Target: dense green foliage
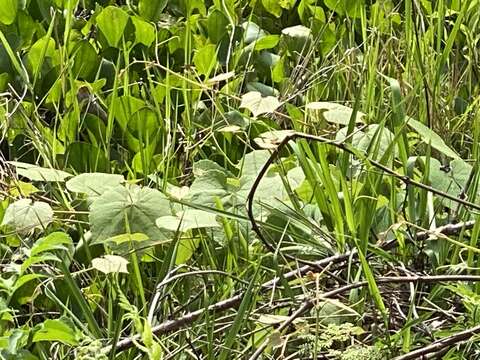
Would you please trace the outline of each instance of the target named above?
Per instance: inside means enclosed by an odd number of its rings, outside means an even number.
[[[256,350],[266,359],[320,358],[349,359],[390,359],[477,325],[480,287],[477,211],[480,147],[480,0],[435,0],[372,1],[327,0],[1,0],[0,5],[0,124],[2,153],[0,191],[0,359],[256,359]],[[474,336],[465,342],[435,349],[443,359],[473,359],[480,351]],[[181,325],[162,330],[154,326],[196,311],[201,313]],[[287,272],[329,257],[333,260],[294,275]],[[231,306],[205,311],[208,306],[241,294]],[[275,152],[284,137],[302,133],[310,136],[294,138]],[[463,222],[442,234],[434,229]],[[335,261],[335,254],[352,255]],[[355,286],[331,293],[347,284]],[[245,205],[253,201],[250,214]]]

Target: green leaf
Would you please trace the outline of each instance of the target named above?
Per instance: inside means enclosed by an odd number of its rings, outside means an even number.
[[[79,193],[84,193],[88,195],[93,197],[102,195],[106,191],[111,188],[119,185],[125,181],[122,175],[101,173],[85,173],[74,177],[70,179],[66,182],[66,187],[69,191]]]
[[[28,67],[31,72],[36,78],[42,69],[42,64],[45,64],[46,57],[50,59],[50,66],[54,66],[58,64],[60,60],[56,48],[56,44],[54,39],[48,36],[44,36],[35,42],[32,46],[28,52],[27,57],[27,61]]]
[[[26,163],[10,161],[9,164],[15,166],[18,174],[32,181],[57,182],[63,182],[67,178],[73,175],[63,171],[50,168],[45,168],[30,164]]]
[[[270,49],[276,47],[280,39],[280,35],[268,35],[263,37],[255,42],[255,50],[260,51],[266,49]]]
[[[79,332],[68,325],[63,321],[59,319],[53,320],[47,320],[43,322],[38,330],[36,330],[33,336],[32,341],[33,342],[47,341],[52,342],[60,342],[67,345],[73,346],[78,345]]]
[[[111,106],[114,110],[114,115],[120,127],[123,131],[127,131],[127,126],[132,117],[132,113],[133,114],[142,108],[148,106],[145,101],[134,97],[125,95],[121,97],[117,98],[113,101]]]
[[[151,24],[147,22],[136,16],[131,17],[135,30],[135,37],[136,43],[140,43],[148,47],[150,47],[155,39],[155,27]]]
[[[341,125],[348,125],[354,109],[340,104],[327,102],[312,102],[306,104],[305,107],[308,110],[315,110],[320,111],[322,115],[327,122],[333,123]],[[357,112],[355,119],[357,123],[364,123],[363,118],[365,114],[361,112]]]
[[[216,215],[205,211],[193,209],[187,209],[187,210],[180,212],[175,216],[165,216],[161,217],[156,220],[156,224],[158,227],[166,229],[172,231],[178,231],[185,232],[189,230],[201,228],[216,227],[220,226],[216,219]]]
[[[193,57],[193,62],[195,66],[198,73],[202,75],[208,75],[212,70],[215,66],[217,62],[216,49],[216,45],[210,44],[201,48],[197,51]]]
[[[251,111],[254,117],[258,117],[258,116],[266,113],[270,113],[276,110],[281,104],[278,99],[278,98],[271,96],[262,97],[261,93],[256,91],[252,91],[247,93],[242,96],[241,101],[240,108],[245,108]]]
[[[12,24],[15,20],[17,13],[18,5],[18,1],[16,0],[2,0],[2,2],[0,6],[0,22],[6,25],[8,25]]]
[[[9,205],[5,213],[3,220],[2,225],[7,225],[12,227],[19,233],[29,232],[35,228],[43,228],[53,221],[53,211],[49,204],[40,201],[34,202],[30,199],[21,199]]]
[[[209,39],[214,43],[218,43],[227,33],[227,27],[229,24],[229,20],[224,14],[224,13],[218,10],[214,10],[208,17],[207,23],[208,35]]]
[[[77,42],[71,54],[74,60],[73,64],[72,73],[75,78],[87,79],[91,76],[94,75],[98,68],[99,64],[99,60],[97,54],[94,47],[86,39],[81,41]]]
[[[267,12],[268,12],[278,18],[279,17],[281,16],[283,10],[278,0],[262,0],[262,4]]]
[[[141,16],[147,20],[156,22],[160,20],[162,13],[168,2],[168,0],[139,0],[139,12]]]
[[[121,234],[107,239],[106,242],[113,242],[117,244],[121,244],[127,242],[142,242],[148,240],[149,238],[146,234],[140,233],[133,233],[129,234],[127,233],[125,234]]]
[[[105,255],[98,258],[92,259],[92,267],[101,272],[105,274],[116,273],[128,273],[127,266],[129,262],[121,256],[113,255]]]
[[[144,187],[144,188],[134,185],[128,185],[126,186],[116,186],[109,189],[105,192],[93,202],[90,208],[89,220],[91,225],[92,237],[93,243],[98,243],[117,235],[128,233],[145,233],[152,241],[165,240],[168,234],[157,227],[155,223],[157,218],[170,214],[170,206],[169,202],[165,196],[157,190]]]
[[[460,159],[459,155],[454,151],[446,145],[442,138],[432,130],[423,124],[418,121],[408,117],[407,124],[415,130],[421,137],[423,142],[430,144],[433,148],[450,157],[454,159]]]
[[[99,29],[100,29],[107,40],[108,44],[112,47],[117,47],[117,46],[123,35],[129,19],[129,15],[124,11],[120,8],[115,6],[109,6],[104,9],[101,12],[97,17],[96,20]]]
[[[34,256],[44,252],[58,250],[65,250],[73,245],[73,242],[71,238],[68,234],[61,232],[53,232],[45,237],[39,239],[35,242],[30,251],[30,256]]]

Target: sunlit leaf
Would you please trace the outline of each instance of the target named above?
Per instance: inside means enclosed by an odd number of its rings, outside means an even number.
[[[274,112],[281,104],[277,97],[269,96],[263,97],[260,92],[255,91],[251,91],[243,95],[241,101],[240,108],[245,108],[251,111],[254,117],[267,113]]]
[[[102,257],[92,259],[92,267],[101,272],[105,274],[116,273],[128,273],[127,266],[129,262],[121,256],[113,255],[105,255]]]
[[[113,47],[117,46],[123,35],[129,19],[129,15],[123,10],[119,7],[113,6],[109,6],[104,9],[101,12],[96,18],[96,20],[98,27],[102,32],[107,40],[108,44]],[[157,3],[157,1],[153,2],[147,1],[150,3]]]
[[[5,213],[2,224],[10,226],[20,233],[27,232],[36,228],[43,228],[53,221],[53,211],[49,204],[38,201],[34,202],[30,199],[21,199],[9,205]]]
[[[187,209],[187,210],[180,212],[175,216],[167,216],[161,217],[156,220],[156,225],[161,228],[167,229],[172,231],[176,231],[178,230],[184,232],[189,230],[201,228],[216,227],[220,226],[216,219],[216,215],[205,211],[193,209]]]
[[[98,196],[102,195],[105,191],[112,187],[119,185],[125,181],[122,175],[101,173],[83,173],[72,178],[67,181],[65,185],[68,190],[72,192],[80,193],[84,193],[90,196]]]

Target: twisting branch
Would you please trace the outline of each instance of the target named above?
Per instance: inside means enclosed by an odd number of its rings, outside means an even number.
[[[362,160],[368,163],[403,182],[404,184],[417,187],[432,193],[436,195],[473,209],[480,211],[480,205],[468,201],[454,196],[414,180],[393,170],[377,161],[368,158],[367,156],[360,154],[349,147],[347,143],[334,141],[323,137],[301,133],[291,132],[282,139],[272,153],[259,172],[253,184],[247,197],[247,213],[253,229],[259,238],[270,252],[275,252],[275,248],[264,236],[256,221],[253,213],[254,197],[259,185],[269,168],[278,157],[281,151],[291,140],[302,139],[315,141],[331,145],[354,156],[360,157],[364,156]],[[293,259],[301,263],[313,266],[315,263],[285,255],[288,259]]]
[[[275,252],[274,247],[265,239],[253,215],[253,202],[256,191],[262,178],[270,166],[278,156],[282,148],[291,140],[298,138],[319,141],[335,146],[354,155],[358,155],[344,144],[336,143],[324,138],[300,133],[293,133],[282,140],[260,171],[249,193],[247,200],[248,215],[253,229],[269,251]],[[242,301],[244,294],[240,293],[230,298],[216,303],[204,309],[196,310],[176,319],[166,321],[152,328],[153,335],[160,335],[177,330],[190,324],[199,318],[207,311],[220,312],[237,307]],[[358,254],[355,249],[342,254],[338,254],[313,262],[294,259],[306,265],[284,274],[283,278],[288,281],[303,276],[309,272],[321,269],[328,265],[339,264]],[[398,178],[407,184],[413,185],[462,204],[480,210],[480,206],[444,193],[428,186],[417,182],[396,172],[373,160],[367,160],[373,165]],[[455,224],[451,224],[431,230],[417,233],[417,239],[425,239],[433,233],[448,235],[456,234],[462,229],[472,228],[475,222],[471,221]],[[101,353],[106,354],[114,349],[119,352],[133,347],[135,343],[142,340],[139,334],[103,348]],[[355,288],[365,286],[366,282],[361,282],[347,285],[323,294],[324,299]],[[260,285],[263,291],[269,290],[281,281],[276,277]],[[391,240],[378,247],[387,250],[396,246],[396,240]],[[403,281],[392,281],[399,282],[425,281],[425,277],[421,278],[402,277]],[[303,307],[297,310],[306,311],[315,303],[313,303],[302,310]],[[380,283],[386,278],[379,278]]]
[[[219,312],[238,307],[243,298],[244,294],[243,292],[232,297],[211,305],[206,309],[200,309],[189,313],[176,319],[166,321],[152,328],[152,333],[158,336],[164,334],[175,331],[192,323],[208,311],[211,312]],[[450,275],[452,276],[394,277],[385,277],[377,279],[377,283],[382,283],[389,282],[393,283],[422,281],[423,282],[454,281],[462,280],[465,281],[480,281],[480,276],[460,276]],[[351,251],[341,255],[336,255],[317,261],[314,266],[305,266],[293,271],[286,273],[283,278],[288,281],[303,276],[310,271],[314,271],[319,267],[324,267],[329,264],[335,264],[340,263],[346,260],[351,256],[355,256],[356,252]],[[141,335],[137,335],[122,340],[113,345],[109,345],[104,347],[101,352],[103,354],[108,354],[114,349],[119,352],[126,350],[134,346],[136,342],[141,342]],[[323,294],[322,298],[332,297],[339,294],[356,288],[365,286],[367,282],[352,283],[330,291]],[[280,279],[277,277],[261,285],[262,291],[268,290],[280,282]],[[455,224],[446,228],[461,229],[460,224]]]

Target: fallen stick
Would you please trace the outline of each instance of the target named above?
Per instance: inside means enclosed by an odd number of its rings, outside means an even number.
[[[220,312],[236,307],[241,303],[244,294],[240,293],[232,297],[208,306],[207,309],[200,309],[186,314],[176,319],[164,321],[164,322],[151,328],[154,335],[159,335],[174,331],[190,324],[201,316],[207,311]],[[295,270],[286,273],[284,277],[287,281],[297,277],[301,277],[311,271],[314,271],[332,264],[337,264],[346,261],[351,257],[356,256],[357,251],[353,250],[346,253],[334,255],[315,262],[311,265],[305,265]],[[426,239],[433,233],[440,233],[446,235],[451,235],[457,233],[464,228],[468,229],[473,227],[476,222],[473,221],[454,224],[450,224],[431,230],[417,233],[417,239]],[[141,335],[137,335],[119,341],[114,345],[110,345],[106,346],[101,350],[102,354],[107,354],[115,348],[119,352],[123,351],[132,347],[136,341],[141,341]],[[280,278],[276,277],[261,285],[262,290],[268,290],[280,282]],[[392,248],[397,245],[395,239],[382,244],[381,248],[386,250]],[[358,284],[358,283],[346,285],[347,287]],[[333,294],[337,293],[338,289],[334,289]],[[333,296],[331,292],[328,292],[329,296]]]

